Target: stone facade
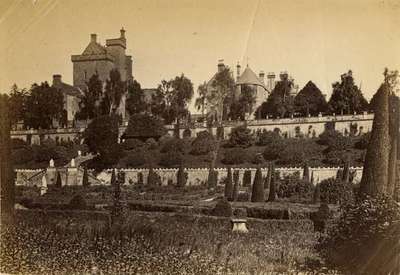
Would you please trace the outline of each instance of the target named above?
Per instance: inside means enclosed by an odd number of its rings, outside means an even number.
[[[110,39],[106,39],[106,45],[104,46],[97,42],[97,35],[92,33],[90,42],[81,55],[72,55],[71,58],[73,65],[73,85],[83,90],[87,88],[86,84],[93,74],[98,74],[100,80],[105,84],[106,80],[109,79],[109,74],[112,69],[118,69],[121,75],[121,80],[129,82],[133,80],[132,71],[132,56],[126,54],[126,44],[125,29],[120,29],[120,38]],[[124,94],[117,113],[121,114],[124,119],[125,117],[125,103],[126,99]]]

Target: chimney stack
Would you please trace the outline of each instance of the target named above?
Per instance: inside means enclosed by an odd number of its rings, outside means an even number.
[[[120,31],[120,37],[121,39],[125,39],[125,31],[123,27],[122,27]]]
[[[280,74],[280,78],[283,82],[283,80],[288,80],[288,76],[289,78],[287,71],[282,71]]]
[[[97,41],[97,34],[91,34],[91,42],[96,43]]]
[[[241,66],[238,61],[236,68],[237,68],[237,80],[238,82],[241,72]]]
[[[225,68],[224,61],[225,60],[221,59],[219,60],[218,61],[218,72],[220,72]]]
[[[264,85],[264,79],[265,75],[264,71],[260,71],[259,74],[259,79]]]
[[[269,91],[272,91],[274,89],[275,83],[275,73],[273,72],[269,72],[267,76],[268,80],[267,87]]]
[[[61,84],[62,82],[62,76],[59,74],[54,74],[53,77],[53,86],[57,86]]]

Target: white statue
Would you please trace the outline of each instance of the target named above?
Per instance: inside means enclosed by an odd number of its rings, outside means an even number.
[[[70,165],[71,167],[75,167],[75,159],[73,158],[72,157]]]
[[[50,159],[49,163],[49,167],[54,167],[54,160],[52,159]]]
[[[82,154],[80,150],[79,149],[78,152],[77,151],[79,158]]]
[[[47,181],[45,173],[42,178],[42,184],[40,188],[40,194],[43,195],[47,192],[48,188],[47,185]]]

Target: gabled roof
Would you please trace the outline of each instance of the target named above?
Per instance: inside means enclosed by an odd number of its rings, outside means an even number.
[[[71,85],[67,84],[63,82],[60,83],[54,84],[53,83],[53,87],[57,89],[63,93],[64,94],[76,97],[82,97],[83,95],[79,89]]]
[[[93,41],[89,43],[89,44],[86,48],[82,54],[83,55],[91,55],[106,54],[106,52],[107,52],[105,47],[96,42]]]
[[[266,89],[264,84],[260,81],[256,74],[247,66],[246,68],[238,79],[238,80],[236,83],[236,85],[245,85],[243,84],[251,85],[255,85],[263,87]]]

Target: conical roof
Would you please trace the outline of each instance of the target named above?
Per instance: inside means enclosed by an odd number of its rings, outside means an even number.
[[[239,85],[245,85],[243,84],[252,85],[256,85],[261,86],[265,88],[265,86],[259,79],[255,73],[247,66],[246,68],[238,79],[236,84]]]

